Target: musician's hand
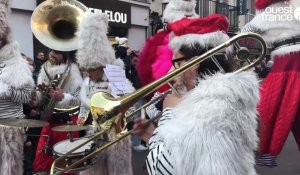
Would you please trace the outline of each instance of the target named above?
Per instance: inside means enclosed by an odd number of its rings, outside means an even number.
[[[86,119],[83,117],[78,117],[77,121],[77,125],[83,125],[85,123]]]
[[[61,101],[64,97],[63,91],[60,89],[54,89],[56,90],[52,89],[51,89],[49,93],[49,96],[52,98],[56,101]]]
[[[146,126],[143,126],[143,124],[147,122],[147,119],[136,119],[135,121],[134,119],[134,124],[133,128],[134,130],[134,134],[135,134],[141,137],[144,141],[148,143],[150,138],[152,137],[150,136],[152,136],[155,129],[155,128],[154,124],[151,123]]]
[[[178,104],[179,103],[180,103],[182,99],[181,96],[177,95],[176,93],[172,92],[172,94],[170,94],[164,99],[163,104],[163,109],[168,108],[173,108],[177,106]]]

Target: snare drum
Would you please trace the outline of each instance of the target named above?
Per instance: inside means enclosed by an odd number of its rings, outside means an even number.
[[[68,166],[69,166],[81,159],[93,151],[93,142],[91,141],[85,145],[75,151],[71,154],[65,159],[57,162],[55,168],[58,170],[62,170]],[[88,140],[88,138],[80,138],[78,139],[74,139],[74,141],[70,143],[70,140],[66,140],[59,142],[53,146],[53,155],[55,159],[56,159],[66,154],[67,152]],[[95,157],[94,157],[82,163],[71,169],[70,170],[69,172],[76,172],[81,171],[87,169],[89,165],[93,164],[95,160],[94,161]]]

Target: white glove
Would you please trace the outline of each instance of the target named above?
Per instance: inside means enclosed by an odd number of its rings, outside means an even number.
[[[10,90],[9,85],[1,81],[0,82],[0,98],[3,98],[9,96],[10,92]]]

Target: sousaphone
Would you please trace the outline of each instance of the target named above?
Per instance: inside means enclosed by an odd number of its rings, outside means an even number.
[[[33,33],[38,40],[44,45],[52,49],[60,51],[69,51],[76,50],[78,46],[77,38],[75,34],[78,28],[80,23],[84,16],[84,13],[87,9],[87,7],[81,3],[75,0],[46,0],[37,7],[34,11],[31,18],[31,28]]]

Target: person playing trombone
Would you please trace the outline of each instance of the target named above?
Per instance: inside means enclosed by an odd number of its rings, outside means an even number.
[[[163,113],[157,128],[152,124],[141,127],[146,120],[135,120],[135,133],[139,134],[149,145],[150,152],[147,157],[146,162],[149,175],[161,174],[166,175],[178,175],[187,174],[194,175],[198,174],[213,175],[255,175],[254,160],[254,152],[257,148],[257,144],[258,138],[256,132],[257,126],[256,105],[258,101],[258,80],[254,72],[230,73],[234,68],[230,63],[230,58],[226,56],[232,49],[228,48],[222,53],[209,58],[182,74],[182,78],[178,78],[177,81],[182,80],[182,82],[177,84],[184,84],[181,97],[175,93],[166,97],[163,103]],[[227,17],[217,14],[202,18],[189,19],[185,18],[170,24],[166,27],[173,32],[173,36],[170,40],[169,44],[173,50],[174,54],[172,62],[175,69],[179,68],[192,58],[205,52],[229,39],[226,33],[229,25]]]

